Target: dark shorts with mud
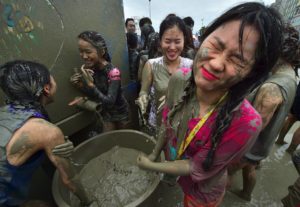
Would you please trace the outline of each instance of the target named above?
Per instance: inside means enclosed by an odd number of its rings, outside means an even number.
[[[296,97],[294,101],[291,109],[291,113],[296,117],[299,122],[300,118],[300,97]]]
[[[300,120],[300,84],[298,84],[296,94],[296,96],[294,100],[293,104],[291,108],[291,113],[298,119],[296,120]]]

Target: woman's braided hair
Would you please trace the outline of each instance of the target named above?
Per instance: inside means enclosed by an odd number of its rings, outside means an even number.
[[[26,106],[31,105],[40,105],[40,100],[45,85],[50,83],[50,73],[47,68],[47,67],[39,63],[30,61],[22,60],[13,60],[15,61],[10,61],[0,66],[0,87],[6,95],[8,103],[13,103]]]
[[[244,99],[248,93],[265,79],[275,64],[280,54],[282,46],[282,26],[283,24],[280,16],[274,9],[267,7],[262,4],[254,2],[250,2],[235,6],[226,12],[209,25],[202,36],[202,42],[215,30],[222,25],[227,22],[235,20],[240,20],[241,24],[239,32],[239,43],[242,55],[242,47],[243,33],[245,26],[254,26],[259,34],[260,38],[257,44],[255,55],[255,60],[251,72],[241,81],[229,88],[227,97],[225,103],[217,109],[218,114],[212,128],[211,141],[211,147],[202,165],[207,172],[213,164],[214,155],[218,145],[220,142],[223,135],[230,125],[233,118],[233,111]],[[170,122],[177,111],[182,110],[184,104],[188,102],[188,101],[196,91],[196,86],[194,78],[193,70],[188,85],[186,86],[182,100],[175,105],[169,115]],[[193,68],[196,64],[195,62]]]

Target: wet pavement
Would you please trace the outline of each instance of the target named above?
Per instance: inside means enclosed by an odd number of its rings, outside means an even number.
[[[253,193],[251,202],[244,201],[231,192],[227,191],[225,195],[224,200],[221,207],[278,207],[282,206],[280,201],[288,192],[288,186],[295,182],[298,176],[297,172],[293,165],[290,155],[285,151],[289,145],[287,144],[280,146],[275,144],[269,157],[262,162],[261,168],[257,170],[257,183]],[[140,207],[183,207],[182,201],[183,197],[180,187],[176,186],[171,187],[166,184],[161,182],[158,187],[154,192]],[[39,178],[43,178],[46,182],[34,182],[40,185],[39,187],[35,186],[33,193],[31,198],[38,199],[52,200],[50,197],[51,195],[49,191],[52,188],[49,180],[45,179],[48,175],[41,171],[36,173],[39,174]],[[237,190],[242,188],[242,179],[241,172],[238,172],[234,177],[232,185],[232,190]],[[290,143],[292,135],[296,128],[300,126],[299,121],[292,128],[285,138],[286,143]],[[48,193],[45,191],[49,187]]]
[[[292,138],[292,135],[296,128],[300,126],[298,122],[290,131],[286,136],[285,140],[288,144],[280,146],[274,144],[272,151],[266,159],[262,161],[261,166],[257,171],[257,180],[255,188],[253,193],[251,202],[244,201],[232,193],[227,191],[225,197],[222,207],[278,207],[283,206],[280,200],[288,194],[288,186],[294,183],[298,177],[298,174],[291,160],[290,154],[285,151],[287,148]],[[240,171],[234,178],[232,186],[233,190],[238,190],[242,188],[242,176]]]

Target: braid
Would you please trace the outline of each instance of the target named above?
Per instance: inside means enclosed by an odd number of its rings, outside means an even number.
[[[213,162],[215,152],[219,143],[220,143],[222,136],[226,130],[227,130],[230,125],[233,118],[233,114],[232,112],[243,100],[245,96],[245,94],[241,96],[237,94],[236,96],[233,91],[229,91],[227,100],[226,101],[224,105],[218,110],[218,114],[215,121],[215,124],[213,125],[211,138],[212,146],[207,154],[207,156],[202,165],[203,165],[204,170],[207,171],[209,170]]]
[[[205,32],[201,36],[202,42],[214,32],[214,31],[225,23],[234,20],[239,20],[241,23],[239,33],[239,38],[238,42],[240,47],[239,49],[243,57],[243,43],[244,29],[248,26],[255,27],[259,35],[259,38],[256,47],[254,57],[255,62],[251,66],[251,71],[244,77],[228,89],[228,94],[225,104],[219,107],[217,116],[212,127],[210,138],[212,146],[202,164],[204,170],[208,171],[211,167],[213,163],[215,152],[224,134],[231,124],[234,117],[233,110],[241,104],[248,93],[264,80],[275,64],[282,50],[282,21],[280,15],[274,9],[267,7],[262,4],[254,2],[243,3],[230,9],[218,18],[210,25],[206,28]],[[172,119],[176,111],[180,109],[182,105],[188,103],[191,98],[191,94],[195,93],[194,73],[191,74],[190,83],[185,89],[185,93],[181,101],[173,109],[170,114],[170,119]],[[196,56],[194,63],[201,63],[200,57]],[[296,37],[296,35],[292,35],[292,37]],[[191,111],[187,111],[188,114]]]
[[[3,91],[6,96],[6,104],[17,105],[23,106],[26,108],[32,108],[40,112],[46,116],[45,110],[40,102],[40,98],[43,92],[43,88],[46,84],[50,84],[50,75],[49,71],[46,66],[39,63],[30,61],[22,60],[15,60],[6,63],[0,67],[0,87]]]
[[[106,46],[104,50],[105,52],[103,56],[103,57],[106,61],[111,62],[111,58],[108,52],[108,50]]]

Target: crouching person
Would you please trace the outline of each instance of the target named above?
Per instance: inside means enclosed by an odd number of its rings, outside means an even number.
[[[63,182],[67,187],[71,191],[79,198],[84,206],[89,204],[90,200],[76,177],[68,160],[60,156],[53,155],[52,150],[57,146],[66,145],[64,135],[58,127],[50,123],[46,112],[44,106],[52,102],[56,89],[56,83],[46,67],[38,63],[20,60],[6,63],[0,67],[0,86],[7,98],[6,105],[0,108],[0,206],[5,207],[16,206],[20,206],[24,203],[26,199],[31,178],[34,172],[40,165],[45,155],[49,156],[48,157],[58,170]]]

